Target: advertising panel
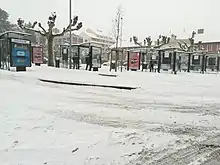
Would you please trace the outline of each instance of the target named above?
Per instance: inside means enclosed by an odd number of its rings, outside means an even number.
[[[32,50],[32,62],[36,64],[43,64],[43,48],[41,47],[33,47]]]
[[[11,47],[11,51],[10,55],[11,55],[10,61],[11,59],[10,66],[13,67],[31,67],[31,62],[30,43],[31,45],[30,41],[22,39],[18,39],[12,38],[10,43]]]
[[[95,68],[101,68],[101,48],[96,47],[92,47],[92,67]]]
[[[136,70],[138,70],[140,67],[140,53],[138,52],[130,52],[129,57],[129,69]]]
[[[13,48],[12,51],[12,67],[23,66],[30,67],[30,54],[28,50],[21,48]]]
[[[62,46],[61,49],[61,54],[62,52],[61,57],[62,55],[62,60],[67,61],[68,61],[69,47],[65,46]]]

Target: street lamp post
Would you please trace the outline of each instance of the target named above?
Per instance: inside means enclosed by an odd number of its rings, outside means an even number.
[[[121,17],[121,35],[120,39],[121,37],[120,44],[121,49],[122,47],[123,33],[123,17]],[[121,56],[121,73],[123,70],[123,55],[124,51],[122,49]]]
[[[69,34],[69,69],[72,69],[72,54],[71,47],[72,43],[71,38],[72,40],[72,33],[70,29]],[[72,0],[69,0],[69,22],[71,28],[72,20]]]

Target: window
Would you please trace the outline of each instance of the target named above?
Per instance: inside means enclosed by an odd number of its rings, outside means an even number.
[[[81,38],[79,38],[78,42],[81,43],[83,43],[83,39]]]
[[[220,51],[220,44],[217,44],[217,51]]]
[[[208,44],[204,44],[203,47],[205,51],[208,51]]]
[[[76,45],[77,41],[77,37],[73,37],[72,39],[73,43],[75,43]]]
[[[200,49],[204,49],[204,45],[202,45],[201,44]]]
[[[209,44],[209,50],[211,53],[213,49],[213,45],[211,44]]]

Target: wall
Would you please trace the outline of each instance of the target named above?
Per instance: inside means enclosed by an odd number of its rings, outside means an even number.
[[[202,43],[201,48],[202,48],[207,51],[211,53],[218,53],[218,52],[220,49],[220,42],[211,42],[207,43]]]

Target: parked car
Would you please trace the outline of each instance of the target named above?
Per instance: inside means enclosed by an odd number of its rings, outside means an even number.
[[[109,66],[109,62],[105,62],[101,65],[105,66]]]

